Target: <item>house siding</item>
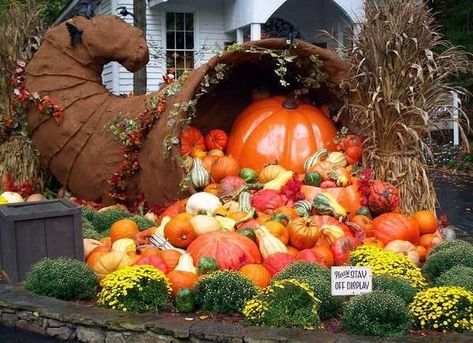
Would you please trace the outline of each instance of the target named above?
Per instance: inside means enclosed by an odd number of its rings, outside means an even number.
[[[194,13],[195,26],[195,57],[194,66],[197,67],[207,61],[220,50],[224,47],[225,42],[236,40],[233,34],[228,34],[224,32],[224,0],[204,0],[190,3],[186,0],[175,0],[156,6],[147,8],[147,39],[150,52],[150,61],[147,66],[148,91],[153,91],[158,90],[163,81],[162,76],[165,72],[165,12],[190,12]],[[129,93],[133,91],[133,74],[129,72],[123,67],[119,66],[118,70],[119,78],[119,89],[118,93]],[[130,11],[133,7],[133,0],[118,0],[118,6],[126,6]],[[132,17],[124,19],[132,25]]]

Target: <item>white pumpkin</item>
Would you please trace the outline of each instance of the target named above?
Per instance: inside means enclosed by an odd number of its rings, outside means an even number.
[[[18,193],[14,192],[7,192],[9,191],[1,193],[1,197],[2,197],[9,203],[17,203],[24,202],[24,200],[22,196]]]
[[[32,194],[28,197],[26,201],[29,202],[35,201],[39,201],[46,200],[44,196],[43,195],[38,193],[33,193],[35,194]]]
[[[207,233],[219,231],[220,227],[220,225],[216,218],[213,217],[208,215],[195,215],[197,216],[193,216],[190,220],[190,223],[192,226],[196,234],[199,236]]]
[[[191,213],[197,213],[200,211],[205,211],[210,213],[214,211],[218,207],[222,206],[220,199],[215,195],[210,193],[204,192],[199,192],[190,196],[186,204],[186,212]]]
[[[116,240],[112,245],[112,251],[127,253],[136,249],[136,244],[134,240],[130,238],[123,238]]]
[[[102,245],[103,244],[99,241],[94,239],[85,238],[84,240],[83,238],[84,250],[84,257],[86,260],[88,256],[92,250],[93,250],[97,247]]]

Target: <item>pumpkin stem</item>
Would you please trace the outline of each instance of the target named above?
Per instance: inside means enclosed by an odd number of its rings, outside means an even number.
[[[298,107],[298,103],[297,105],[296,99],[287,97],[283,102],[282,105],[285,109],[297,109]]]

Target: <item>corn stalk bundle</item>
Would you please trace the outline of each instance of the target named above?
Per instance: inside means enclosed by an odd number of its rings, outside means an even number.
[[[434,210],[436,201],[435,191],[427,175],[425,161],[423,140],[433,127],[447,120],[452,120],[451,91],[464,91],[449,85],[449,78],[454,74],[466,72],[469,66],[469,56],[443,38],[434,22],[434,15],[423,2],[404,0],[385,0],[377,2],[365,1],[365,20],[356,27],[349,46],[342,49],[351,64],[350,76],[345,86],[349,94],[347,102],[340,112],[341,116],[348,116],[359,128],[363,128],[366,137],[364,162],[367,166],[372,168],[377,178],[393,183],[399,188],[402,198],[402,210],[409,214],[420,209]]]

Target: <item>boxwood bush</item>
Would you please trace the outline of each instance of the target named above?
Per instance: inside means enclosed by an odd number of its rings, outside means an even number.
[[[404,300],[398,296],[387,292],[379,291],[373,291],[373,292],[353,297],[347,302],[341,319],[342,327],[347,330],[350,334],[373,336],[403,336],[409,331],[411,319],[409,314],[409,310]]]
[[[59,258],[45,258],[34,264],[26,276],[25,288],[34,293],[66,300],[73,300],[93,298],[96,294],[98,283],[98,279],[95,273],[84,263],[80,261],[65,257]]]

